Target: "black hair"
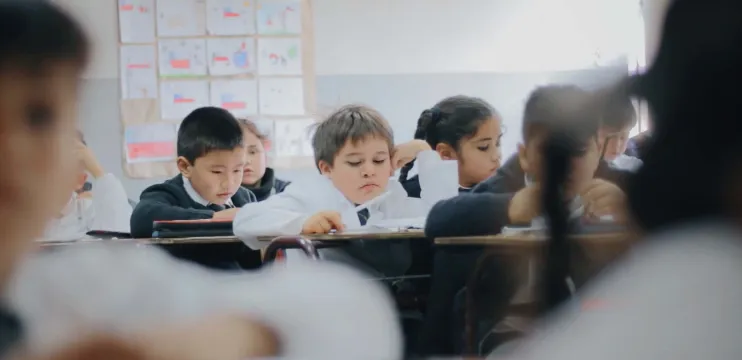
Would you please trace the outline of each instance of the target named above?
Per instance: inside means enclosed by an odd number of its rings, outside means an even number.
[[[735,196],[729,195],[729,190],[740,185],[732,182],[739,179],[737,170],[742,159],[742,107],[739,102],[739,80],[742,76],[742,9],[742,3],[736,0],[675,0],[670,6],[666,15],[659,49],[653,65],[645,74],[635,80],[635,89],[637,94],[646,98],[653,116],[653,127],[643,160],[643,165],[628,185],[627,197],[637,225],[649,232],[690,221],[729,216],[734,209],[729,208]],[[682,192],[682,201],[677,200]]]
[[[23,70],[33,74],[38,74],[40,69],[61,61],[66,61],[73,65],[80,73],[88,63],[90,47],[89,41],[79,24],[75,21],[65,12],[49,1],[35,0],[2,0],[0,4],[0,23],[2,27],[0,34],[0,68],[10,66]]]
[[[585,149],[588,145],[588,141],[595,140],[600,123],[593,95],[589,92],[573,85],[547,85],[535,89],[526,101],[522,127],[524,143],[527,143],[538,135],[549,136],[557,132],[561,132],[561,136],[568,137],[571,144],[581,149]]]
[[[243,145],[243,135],[241,126],[237,119],[228,111],[217,107],[202,107],[193,111],[187,116],[183,120],[178,131],[177,146],[177,153],[179,157],[183,157],[192,164],[199,158],[213,151],[224,150],[232,150]]]
[[[600,116],[601,126],[611,129],[619,130],[621,129],[632,128],[636,125],[638,120],[637,115],[637,111],[627,88],[623,82],[597,92],[598,97],[603,99],[597,100],[602,102],[600,106],[601,115]]]
[[[446,98],[436,104],[433,108],[424,110],[418,120],[414,138],[426,141],[434,150],[438,143],[448,144],[458,151],[461,140],[475,135],[481,125],[488,120],[495,117],[500,118],[499,114],[489,103],[482,99],[461,95]],[[401,168],[399,179],[400,183],[407,180],[407,175],[414,165],[414,160]]]

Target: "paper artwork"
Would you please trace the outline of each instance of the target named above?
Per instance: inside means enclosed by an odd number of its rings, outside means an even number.
[[[208,39],[207,45],[208,63],[209,73],[212,75],[235,75],[252,73],[257,69],[255,45],[254,40],[250,38],[217,38],[213,39]]]
[[[159,41],[159,65],[160,75],[164,77],[178,77],[201,76],[207,75],[206,49],[206,44],[205,39],[167,39]]]
[[[181,120],[191,112],[199,107],[209,106],[209,85],[207,81],[193,80],[181,81],[161,82],[160,87],[160,96],[161,118],[165,120]]]
[[[262,78],[259,83],[259,111],[261,115],[304,115],[305,113],[303,90],[303,82],[301,78]]]
[[[207,0],[207,31],[209,35],[248,35],[255,34],[255,13],[253,4],[249,1],[243,0]]]
[[[154,0],[118,0],[119,29],[120,33],[120,41],[123,43],[151,43],[155,42],[155,17]]]
[[[157,98],[157,81],[155,47],[152,45],[125,45],[120,47],[120,71],[123,99],[136,99]]]
[[[311,142],[313,126],[315,122],[313,119],[298,119],[294,120],[275,120],[276,148],[275,152],[277,157],[292,157],[313,156],[313,152]]]
[[[175,125],[166,123],[153,123],[151,124],[130,125],[125,127],[125,150],[127,163],[139,163],[165,161],[175,160],[176,156],[176,142],[177,134]]]
[[[157,0],[157,34],[161,37],[172,37],[201,36],[206,35],[206,7],[205,0]]]
[[[299,1],[283,1],[279,2],[269,1],[261,1],[258,6],[257,17],[257,29],[259,34],[264,35],[297,35],[301,33],[301,5]]]
[[[236,116],[246,116],[258,114],[258,96],[257,81],[253,80],[221,80],[221,81],[211,81],[210,97],[212,106],[220,107],[230,111]]]
[[[262,38],[258,40],[258,52],[259,54],[258,67],[260,75],[302,75],[301,41],[297,38]]]

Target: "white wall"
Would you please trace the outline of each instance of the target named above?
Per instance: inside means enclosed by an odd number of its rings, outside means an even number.
[[[327,0],[313,0],[316,50],[316,70],[318,75],[355,74],[391,74],[536,71],[576,69],[591,65],[595,49],[598,45],[607,54],[630,47],[642,35],[634,30],[642,28],[630,14],[638,11],[637,0]],[[118,37],[116,0],[55,0],[77,17],[92,36],[95,49],[93,61],[86,78],[118,78]],[[651,3],[669,0],[644,0]]]

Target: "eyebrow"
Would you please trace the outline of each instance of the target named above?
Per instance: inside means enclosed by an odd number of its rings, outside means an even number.
[[[360,156],[364,155],[363,153],[359,152],[354,152],[345,155],[346,157],[355,156]],[[379,151],[375,153],[374,152],[374,156],[379,155],[385,155],[389,152],[385,151]]]

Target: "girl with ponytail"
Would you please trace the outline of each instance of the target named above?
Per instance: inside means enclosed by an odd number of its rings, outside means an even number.
[[[500,167],[500,142],[502,135],[500,115],[490,104],[479,98],[460,95],[446,98],[429,109],[424,110],[419,117],[414,138],[425,141],[445,160],[458,160],[458,167],[460,191],[465,192],[494,173]],[[420,197],[420,187],[417,176],[408,179],[408,175],[414,164],[414,160],[401,168],[399,179],[410,197]]]

